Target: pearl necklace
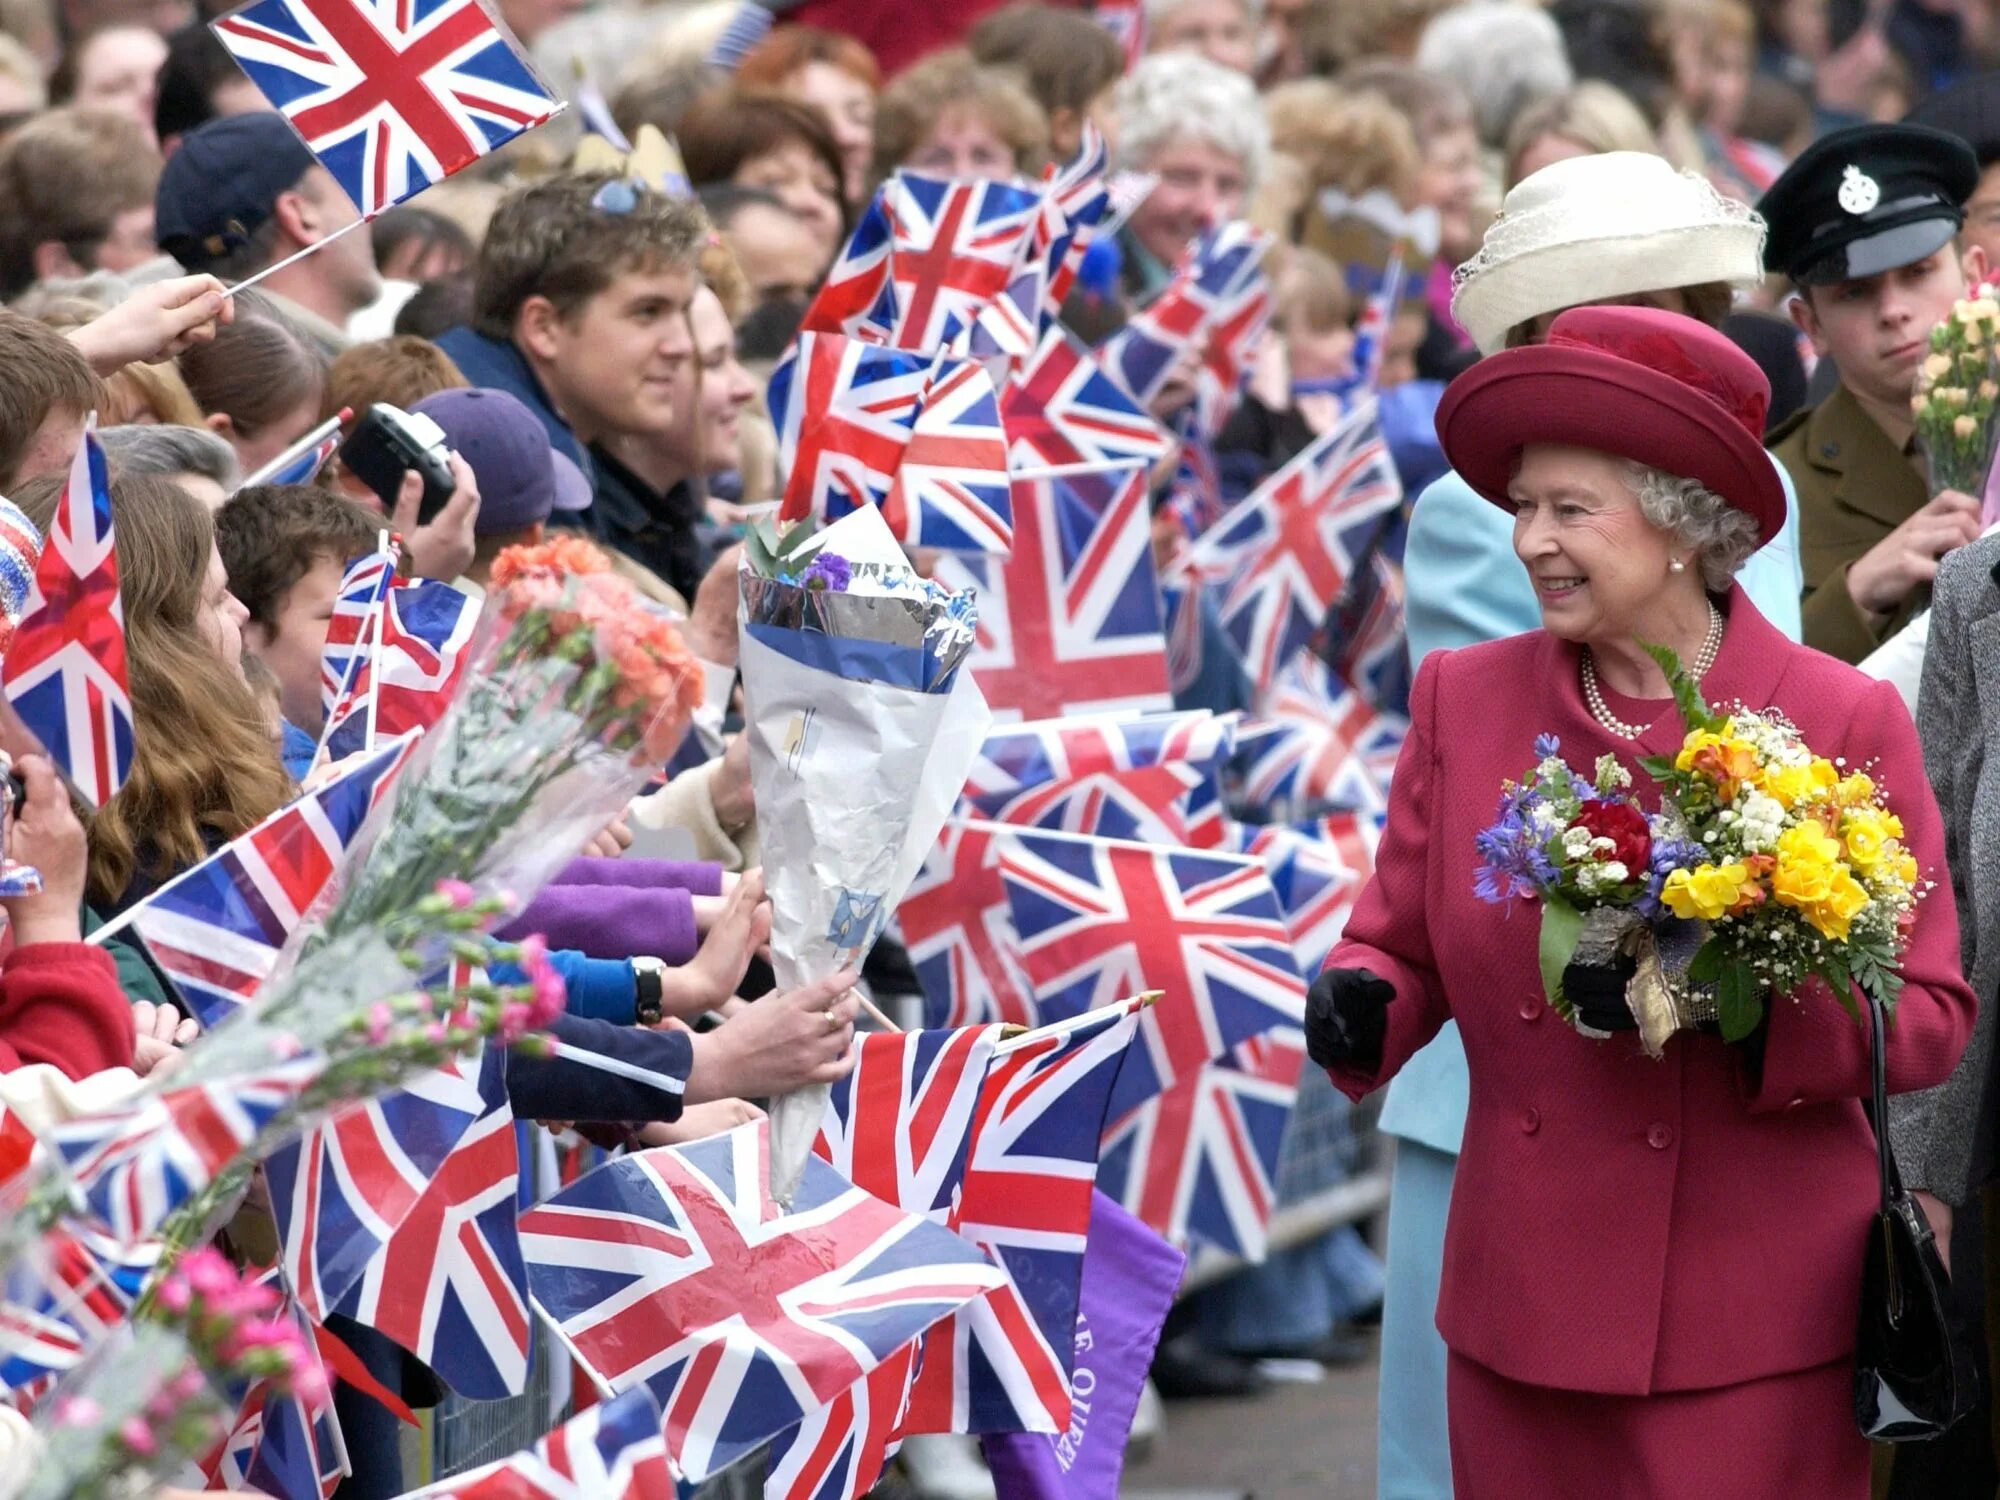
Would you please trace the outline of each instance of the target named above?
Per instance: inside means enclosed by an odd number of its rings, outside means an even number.
[[[1615,717],[1610,711],[1601,693],[1591,650],[1587,645],[1580,656],[1580,675],[1584,697],[1593,717],[1608,731],[1625,740],[1638,740],[1650,726],[1630,724]],[[1723,634],[1724,620],[1713,601],[1708,601],[1709,625],[1702,647],[1693,665],[1692,674],[1698,684],[1712,667],[1718,654]]]

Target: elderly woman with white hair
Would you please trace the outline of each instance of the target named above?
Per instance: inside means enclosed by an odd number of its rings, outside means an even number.
[[[1135,302],[1142,302],[1162,288],[1190,242],[1207,227],[1239,217],[1263,170],[1270,136],[1255,88],[1246,76],[1191,53],[1169,52],[1146,57],[1124,79],[1115,95],[1119,167],[1157,176],[1157,186],[1133,213],[1120,235],[1125,293]]]
[[[1421,71],[1455,82],[1471,103],[1474,123],[1483,144],[1492,151],[1501,148],[1514,121],[1526,106],[1562,93],[1571,86],[1573,75],[1559,28],[1544,10],[1509,0],[1475,0],[1442,13],[1425,26],[1415,60]]]
[[[1477,256],[1457,272],[1454,311],[1483,354],[1542,343],[1559,312],[1585,304],[1642,304],[1716,326],[1731,306],[1731,288],[1759,280],[1764,229],[1757,216],[1654,154],[1613,152],[1560,161],[1520,183],[1508,195]],[[1435,1326],[1446,1218],[1467,1111],[1467,1065],[1455,1025],[1410,1061],[1387,1092],[1380,1128],[1398,1138],[1391,1190],[1378,1426],[1378,1490],[1399,1500],[1446,1500],[1453,1494],[1445,1422],[1445,1348]],[[1527,570],[1516,557],[1510,519],[1454,472],[1428,486],[1414,506],[1405,560],[1408,637],[1413,666],[1431,654],[1535,629],[1542,616]],[[1775,629],[1796,641],[1800,633],[1797,505],[1783,470],[1775,465],[1786,507],[1774,538],[1736,572],[1740,588]]]

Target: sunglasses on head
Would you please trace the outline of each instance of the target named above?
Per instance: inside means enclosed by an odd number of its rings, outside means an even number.
[[[591,208],[598,212],[618,216],[630,214],[637,208],[644,185],[629,179],[614,179],[603,184],[591,198]]]

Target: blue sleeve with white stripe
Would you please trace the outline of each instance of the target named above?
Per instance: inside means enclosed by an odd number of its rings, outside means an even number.
[[[521,1118],[616,1124],[635,1124],[679,1119],[683,1092],[693,1062],[690,1036],[680,1031],[656,1031],[565,1014],[548,1031],[555,1044],[553,1057],[533,1057],[518,1052],[508,1061],[507,1090],[514,1113]]]

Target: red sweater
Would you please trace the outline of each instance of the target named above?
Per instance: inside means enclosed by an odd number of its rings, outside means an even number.
[[[870,47],[886,76],[892,76],[930,52],[959,43],[984,14],[999,7],[1006,0],[946,0],[942,3],[912,4],[910,0],[808,0],[781,18],[782,22],[816,26],[850,35]],[[1057,4],[1072,5],[1077,0],[1054,0]]]
[[[0,966],[0,1072],[31,1064],[53,1064],[74,1080],[111,1068],[132,1066],[136,1039],[129,1005],[118,983],[114,962],[102,948],[87,943],[36,943],[14,950]]]

